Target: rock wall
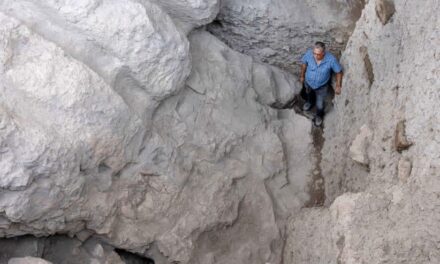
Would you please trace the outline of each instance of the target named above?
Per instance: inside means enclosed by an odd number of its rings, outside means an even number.
[[[235,50],[251,56],[261,61],[295,72],[299,71],[299,61],[304,52],[317,41],[323,41],[328,44],[328,49],[338,56],[344,48],[365,3],[365,0],[327,0],[323,1],[303,0],[265,0],[259,1],[237,0],[225,0],[222,1],[219,15],[213,23],[208,26],[208,30],[225,42]]]
[[[287,110],[280,114],[268,105],[289,102],[298,91],[297,80],[291,75],[232,50],[212,35],[202,30],[189,32],[192,28],[209,22],[215,11],[216,2],[195,2],[180,14],[161,1],[112,1],[84,0],[0,1],[0,78],[0,238],[25,235],[44,236],[66,234],[79,240],[96,239],[115,248],[120,248],[154,259],[158,263],[281,263],[285,220],[309,200],[308,187],[310,183],[312,140],[310,136],[310,124],[307,119]],[[98,258],[96,263],[107,263],[105,256]],[[72,256],[72,263],[86,263]],[[205,15],[200,14],[198,7],[208,11]]]
[[[290,106],[300,88],[295,77],[273,65],[289,68],[315,40],[325,40],[335,54],[343,49],[365,1],[244,1],[80,0],[0,0],[0,200],[0,243],[0,259],[13,263],[42,263],[41,257],[56,264],[67,258],[72,263],[136,263],[134,253],[160,264],[181,263],[205,264],[240,263],[439,263],[439,219],[440,128],[438,118],[440,51],[436,40],[440,39],[438,1],[369,0],[342,56],[344,71],[343,94],[335,99],[334,107],[325,120],[324,145],[314,146],[319,135],[307,119],[290,110],[274,110]],[[54,236],[67,233],[71,238]]]
[[[321,164],[326,184],[327,208],[304,210],[298,218],[292,218],[289,228],[290,235],[284,256],[287,263],[438,263],[440,259],[439,240],[440,202],[439,197],[440,153],[439,142],[440,129],[438,119],[440,92],[440,50],[437,41],[440,37],[440,17],[437,10],[440,6],[439,1],[370,0],[367,5],[342,57],[345,73],[342,95],[335,100],[335,109],[327,116],[324,132],[325,142],[322,153],[323,157]]]
[[[173,19],[176,24],[183,32],[188,33],[195,28],[205,25],[209,23],[217,16],[219,9],[220,4],[220,0],[156,0],[152,0],[163,8]],[[140,2],[147,2],[147,0],[137,0]]]

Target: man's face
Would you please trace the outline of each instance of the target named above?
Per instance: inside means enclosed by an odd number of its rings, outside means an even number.
[[[313,53],[314,58],[317,60],[322,60],[324,58],[325,52],[324,50],[318,48],[314,48]]]

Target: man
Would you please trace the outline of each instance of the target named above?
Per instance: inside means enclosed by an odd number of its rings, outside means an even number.
[[[342,68],[335,56],[330,53],[325,51],[325,44],[322,42],[316,42],[313,48],[308,50],[302,58],[300,81],[304,85],[306,92],[306,102],[303,107],[303,111],[309,111],[312,106],[311,97],[313,92],[316,96],[316,105],[317,111],[313,120],[315,126],[321,126],[323,121],[324,113],[324,103],[328,93],[332,72],[336,73],[336,82],[335,93],[339,95],[341,92],[342,72]]]

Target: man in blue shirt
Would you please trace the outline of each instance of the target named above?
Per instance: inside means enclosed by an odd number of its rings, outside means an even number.
[[[321,126],[323,121],[324,113],[324,103],[328,93],[332,72],[336,73],[336,79],[335,94],[341,94],[342,68],[335,56],[330,53],[325,51],[325,44],[322,42],[316,42],[313,48],[307,51],[302,58],[301,63],[302,61],[300,80],[306,89],[306,102],[303,107],[303,111],[308,111],[312,108],[311,93],[316,94],[316,104],[317,112],[313,120],[314,124],[317,126]]]

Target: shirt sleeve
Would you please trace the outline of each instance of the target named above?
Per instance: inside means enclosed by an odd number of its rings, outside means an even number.
[[[333,72],[338,73],[342,72],[342,67],[339,62],[338,62],[336,58],[335,57],[332,61],[331,67],[333,71]]]

